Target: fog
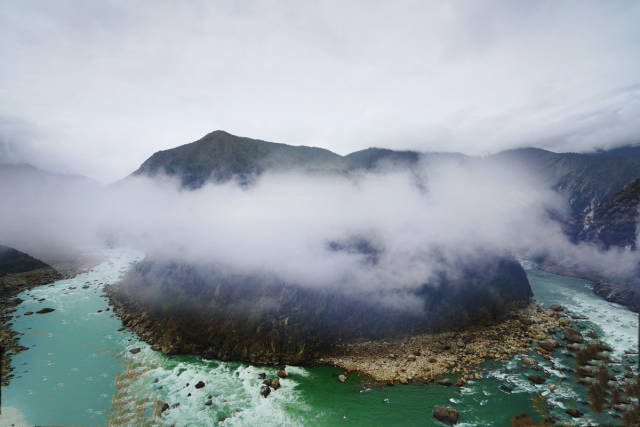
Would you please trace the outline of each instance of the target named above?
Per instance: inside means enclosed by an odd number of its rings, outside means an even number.
[[[67,191],[55,191],[23,176],[19,181],[3,180],[0,186],[0,235],[4,244],[47,257],[46,248],[83,250],[104,247],[130,247],[143,250],[150,259],[170,260],[199,265],[213,265],[222,270],[243,274],[269,275],[289,283],[313,287],[338,287],[355,291],[380,292],[415,289],[429,281],[435,273],[445,271],[454,276],[459,262],[486,261],[505,254],[531,259],[542,255],[559,264],[574,265],[622,279],[630,278],[637,270],[639,253],[621,249],[603,252],[588,244],[574,245],[568,241],[558,223],[549,218],[549,211],[567,212],[566,202],[555,192],[547,188],[541,178],[495,161],[460,162],[444,160],[420,165],[412,171],[393,169],[347,175],[309,175],[299,172],[263,175],[247,188],[233,181],[223,184],[209,184],[196,191],[182,190],[177,182],[167,177],[155,178],[131,177],[108,187],[72,187],[60,184]],[[364,241],[367,245],[364,250],[357,244]]]

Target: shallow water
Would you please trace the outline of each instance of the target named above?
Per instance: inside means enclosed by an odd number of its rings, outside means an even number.
[[[565,378],[558,368],[572,366],[572,360],[560,353],[550,361],[535,357],[552,375],[544,385],[533,385],[525,377],[534,370],[522,369],[518,357],[503,363],[487,363],[481,373],[486,378],[461,388],[418,384],[384,386],[369,385],[366,379],[350,376],[346,384],[339,383],[335,377],[339,370],[327,367],[304,368],[287,366],[288,377],[281,381],[281,388],[265,399],[259,395],[259,372],[275,377],[276,368],[205,360],[192,356],[165,356],[152,350],[128,331],[117,332],[122,323],[107,310],[106,298],[102,296],[101,285],[115,282],[142,255],[134,251],[114,250],[107,254],[110,260],[77,277],[22,293],[14,328],[23,333],[21,344],[31,348],[14,357],[15,378],[2,394],[2,405],[16,407],[30,424],[45,424],[212,425],[370,425],[375,424],[438,425],[432,416],[433,405],[446,405],[459,409],[461,425],[510,425],[509,418],[526,410],[534,419],[542,419],[543,407],[553,405],[552,414],[562,420],[568,420],[564,407],[578,407],[586,416],[577,422],[616,422],[606,414],[598,418],[577,401],[586,400],[586,390],[569,378]],[[545,273],[524,262],[536,299],[543,304],[561,303],[571,311],[588,317],[589,321],[582,322],[586,329],[592,329],[613,347],[615,358],[626,357],[624,350],[637,348],[637,316],[619,305],[607,302],[593,294],[587,281]],[[172,406],[159,417],[154,417],[154,409],[160,400]],[[35,311],[43,307],[56,308],[53,313],[24,316],[25,311]],[[513,390],[510,394],[498,388],[508,384]],[[127,349],[141,347],[140,353],[133,355]],[[201,390],[193,387],[199,380],[206,384]],[[547,392],[553,383],[557,386],[555,392]]]

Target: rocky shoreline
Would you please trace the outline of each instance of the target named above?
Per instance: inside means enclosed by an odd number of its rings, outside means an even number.
[[[564,276],[573,277],[590,281],[594,283],[593,288],[594,293],[608,301],[622,305],[626,307],[633,312],[640,313],[640,291],[637,290],[637,284],[612,282],[595,273],[582,271],[570,268],[553,263],[544,262],[539,264],[539,268],[544,271],[553,274]]]
[[[51,267],[45,267],[26,272],[9,274],[0,277],[0,351],[2,354],[2,361],[0,369],[0,382],[2,386],[7,386],[12,377],[13,368],[11,364],[12,357],[21,351],[27,349],[19,344],[19,334],[12,330],[12,322],[13,314],[16,310],[15,307],[22,301],[18,298],[13,298],[18,294],[26,290],[39,286],[54,282],[63,278],[61,274]]]
[[[0,382],[1,386],[7,386],[13,377],[12,356],[27,349],[19,344],[19,334],[12,329],[12,320],[16,309],[15,307],[23,301],[15,297],[22,292],[36,287],[46,285],[61,280],[73,277],[94,267],[103,259],[94,254],[90,256],[81,257],[72,262],[68,262],[55,267],[47,266],[22,272],[7,274],[0,276],[0,352],[2,356],[0,370]]]
[[[319,359],[317,363],[332,365],[350,372],[355,372],[366,375],[379,382],[388,383],[431,382],[447,374],[459,374],[458,386],[471,379],[479,379],[479,375],[475,372],[483,362],[490,360],[503,360],[528,349],[537,342],[541,352],[548,352],[544,347],[551,339],[551,334],[570,324],[569,319],[561,312],[543,308],[533,303],[523,308],[514,309],[506,319],[493,325],[435,334],[423,334],[400,338],[344,344],[332,355]]]
[[[384,383],[430,382],[441,376],[448,374],[459,374],[462,382],[474,378],[474,373],[480,364],[488,360],[502,360],[529,348],[534,344],[550,339],[550,334],[571,323],[564,314],[532,303],[524,307],[513,308],[504,320],[488,326],[473,327],[450,332],[428,333],[380,340],[353,342],[338,345],[305,365],[326,365],[338,367],[348,372],[355,372],[368,376],[374,381]],[[161,336],[160,331],[154,331],[153,323],[145,313],[130,313],[124,305],[112,300],[113,311],[122,319],[124,324],[138,334],[141,339],[151,345],[153,349],[170,355],[173,350],[155,339]]]

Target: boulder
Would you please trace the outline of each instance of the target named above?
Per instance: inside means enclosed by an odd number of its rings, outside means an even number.
[[[458,419],[458,411],[450,407],[436,406],[434,409],[433,416],[440,421],[449,424],[453,425],[457,423]]]
[[[41,314],[49,313],[55,311],[55,309],[46,307],[37,311],[36,313]]]
[[[451,379],[447,378],[443,378],[438,380],[437,379],[436,383],[445,386],[451,386],[452,384],[452,383]]]
[[[535,359],[527,357],[523,357],[521,360],[524,364],[529,365],[537,365],[538,362]]]
[[[567,414],[574,418],[578,418],[584,415],[583,414],[581,411],[580,411],[574,408],[568,408],[564,410]]]
[[[287,374],[285,370],[283,369],[279,369],[277,373],[277,376],[280,378],[286,378],[287,376]]]
[[[565,328],[564,333],[564,339],[569,342],[572,343],[582,344],[584,341],[582,334],[578,331],[572,328]]]
[[[139,348],[134,348],[129,350],[129,352],[132,354],[136,354],[140,352],[142,350]]]
[[[534,427],[538,425],[528,414],[524,413],[520,413],[513,418],[511,419],[512,425],[514,427]]]
[[[260,373],[258,376],[259,379],[265,379],[266,377],[266,373],[262,372],[264,373]]]
[[[34,312],[28,311],[23,314],[26,316],[28,316],[34,314],[32,313]]]
[[[541,341],[537,344],[541,347],[550,352],[554,350],[558,345],[558,344],[555,340],[551,339],[548,339]]]
[[[156,410],[158,414],[161,414],[168,409],[169,409],[169,404],[164,401],[160,399],[160,400],[157,401],[156,406],[157,409]]]
[[[533,374],[534,375],[530,375],[527,377],[530,382],[537,384],[542,384],[545,382],[545,378],[539,375]]]
[[[513,391],[513,387],[509,385],[503,384],[499,386],[499,389],[507,393],[511,393]]]
[[[260,393],[265,399],[270,394],[271,390],[269,386],[267,385],[262,385],[260,389]]]
[[[275,390],[279,389],[280,387],[280,381],[278,377],[277,377],[272,380],[270,386]]]
[[[343,383],[345,382],[347,378],[343,375],[341,374],[338,376],[338,380]]]
[[[556,312],[560,312],[564,310],[564,307],[560,305],[556,304],[552,304],[550,307],[550,309]]]
[[[198,382],[195,386],[196,389],[199,389],[204,387],[205,385],[206,384],[202,381],[198,381]]]
[[[466,380],[465,379],[461,377],[456,380],[456,385],[457,387],[461,387],[466,384]]]

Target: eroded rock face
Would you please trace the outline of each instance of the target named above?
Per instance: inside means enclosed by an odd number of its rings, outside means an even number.
[[[516,261],[508,258],[498,258],[482,264],[453,266],[454,274],[440,274],[433,282],[413,291],[414,298],[423,303],[423,309],[410,311],[385,303],[384,296],[350,292],[346,289],[321,289],[285,284],[271,277],[224,275],[210,267],[203,268],[169,262],[147,261],[140,263],[120,284],[107,288],[112,303],[125,324],[134,330],[146,341],[165,354],[190,353],[223,360],[237,360],[268,364],[299,364],[310,363],[331,352],[335,343],[361,338],[376,339],[397,335],[436,331],[471,324],[490,323],[501,317],[510,305],[527,303],[532,294],[525,273]]]
[[[607,200],[588,212],[582,217],[577,220],[574,238],[578,241],[586,241],[595,243],[604,249],[608,249],[613,246],[624,247],[636,249],[637,245],[636,238],[637,234],[636,229],[640,212],[640,179],[637,179]]]

